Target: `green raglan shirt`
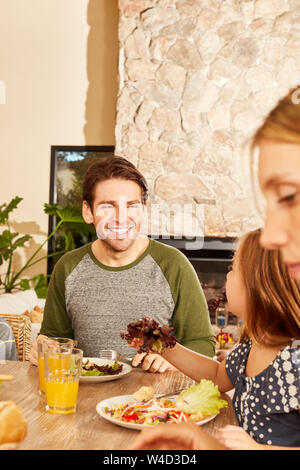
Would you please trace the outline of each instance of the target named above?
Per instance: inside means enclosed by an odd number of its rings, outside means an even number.
[[[148,247],[142,255],[131,264],[120,267],[111,267],[104,265],[96,259],[89,244],[67,253],[56,263],[50,282],[44,312],[44,318],[40,333],[47,336],[76,338],[79,348],[83,349],[85,357],[97,357],[100,349],[115,349],[126,356],[134,356],[134,352],[120,336],[120,332],[127,332],[127,324],[148,315],[160,324],[167,324],[174,327],[177,341],[186,347],[211,357],[215,354],[215,338],[210,321],[206,300],[196,272],[186,257],[177,249],[150,239]]]

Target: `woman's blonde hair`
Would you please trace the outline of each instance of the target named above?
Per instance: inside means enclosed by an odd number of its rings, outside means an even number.
[[[256,132],[252,140],[252,146],[258,145],[261,139],[268,139],[284,141],[291,143],[296,143],[300,144],[300,87],[291,89],[288,95],[281,99],[274,109],[269,113],[264,122]]]
[[[250,180],[255,207],[258,213],[263,218],[265,217],[264,212],[265,210],[262,206],[262,201],[259,195],[259,184],[257,178],[257,162],[256,158],[260,154],[255,152],[259,147],[261,140],[274,140],[294,144],[300,144],[300,86],[290,90],[285,97],[281,99],[265,119],[263,123],[257,130],[250,142],[250,150],[247,162]]]
[[[287,267],[282,261],[280,250],[270,250],[263,248],[260,244],[261,229],[257,229],[241,237],[234,259],[237,264],[240,273],[246,290],[247,308],[241,340],[247,336],[252,338],[260,344],[267,346],[282,344],[282,338],[300,338],[300,288],[296,280],[291,277]]]

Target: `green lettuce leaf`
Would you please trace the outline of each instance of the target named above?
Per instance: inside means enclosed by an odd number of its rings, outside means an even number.
[[[84,376],[101,376],[105,375],[104,372],[93,370],[82,370],[82,371],[81,375]]]
[[[179,394],[176,400],[176,404],[178,408],[182,410],[193,414],[197,414],[207,416],[214,414],[218,414],[220,410],[228,405],[226,401],[220,398],[220,393],[217,385],[216,385],[210,380],[203,379],[199,384],[193,385]]]

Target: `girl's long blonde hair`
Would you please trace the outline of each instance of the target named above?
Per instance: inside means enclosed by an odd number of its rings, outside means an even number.
[[[296,280],[291,277],[287,267],[282,261],[280,251],[264,249],[260,244],[261,229],[257,229],[241,237],[234,259],[237,264],[246,291],[247,307],[241,341],[246,337],[250,337],[260,344],[267,346],[284,343],[283,339],[300,339],[300,287]]]

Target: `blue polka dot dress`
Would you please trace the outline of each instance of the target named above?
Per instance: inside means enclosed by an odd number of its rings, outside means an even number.
[[[235,347],[228,355],[226,361],[226,372],[235,390],[233,400],[233,404],[239,425],[257,442],[270,445],[285,446],[300,446],[300,403],[300,350],[293,346],[286,346],[279,352],[273,362],[259,374],[253,377],[246,377],[245,371],[249,353],[251,348],[251,341],[248,339]]]

